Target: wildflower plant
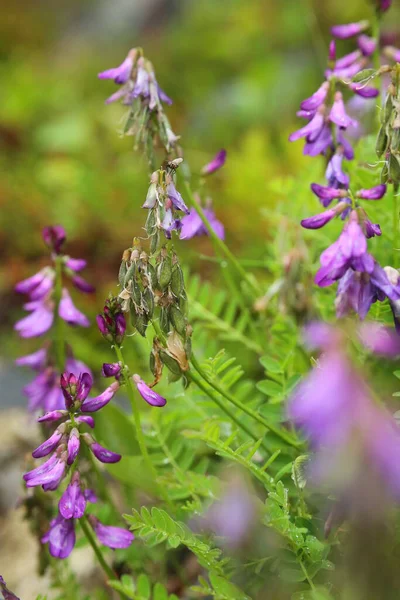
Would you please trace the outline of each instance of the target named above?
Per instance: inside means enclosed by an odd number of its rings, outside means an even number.
[[[270,598],[317,600],[375,597],[398,597],[396,569],[387,569],[385,577],[373,577],[365,566],[376,560],[392,561],[376,542],[383,529],[395,556],[400,484],[400,430],[387,398],[394,385],[390,361],[400,356],[399,206],[400,50],[382,43],[381,22],[392,2],[370,0],[371,20],[333,26],[323,83],[300,106],[298,116],[307,122],[290,135],[290,142],[304,141],[303,153],[319,164],[318,181],[303,181],[308,199],[294,207],[288,231],[282,232],[283,215],[276,213],[278,243],[273,239],[268,273],[253,271],[224,242],[229,233],[214,211],[207,189],[210,178],[219,177],[229,156],[223,148],[196,172],[188,167],[183,141],[172,129],[167,110],[173,100],[160,87],[154,68],[141,48],[132,48],[119,66],[102,71],[98,77],[119,86],[105,103],[120,101],[125,109],[124,134],[135,137],[134,148],[148,158],[148,190],[145,198],[134,198],[143,209],[143,224],[135,227],[132,244],[123,250],[115,285],[97,313],[96,325],[109,354],[108,362],[90,369],[75,358],[65,341],[65,324],[87,327],[90,322],[73,304],[64,279],[83,292],[94,291],[78,274],[87,263],[62,254],[66,234],[61,226],[47,227],[42,234],[53,264],[18,284],[16,290],[29,296],[24,308],[31,313],[14,326],[23,339],[54,333],[41,349],[16,361],[37,371],[35,379],[24,389],[43,436],[24,472],[26,514],[39,541],[43,568],[55,569],[53,559],[68,559],[76,544],[90,545],[105,576],[101,583],[124,598],[212,597],[220,600]],[[214,249],[223,284],[202,283],[185,265],[185,250],[191,238],[207,234]],[[352,110],[361,104],[378,115],[365,124]],[[241,347],[249,363],[243,367],[223,347]],[[287,181],[284,192],[295,204],[302,190]],[[149,365],[131,364],[131,346],[137,347]],[[341,56],[343,40],[354,40],[354,49]],[[117,407],[118,395],[129,399],[129,412]],[[393,223],[385,216],[392,203]]]

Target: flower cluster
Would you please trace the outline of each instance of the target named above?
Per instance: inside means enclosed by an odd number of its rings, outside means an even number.
[[[43,229],[43,240],[50,250],[53,265],[45,267],[34,275],[18,283],[15,288],[17,292],[28,295],[28,302],[23,305],[30,314],[17,322],[14,327],[21,337],[26,338],[38,337],[48,332],[55,322],[60,319],[72,326],[89,327],[89,321],[85,315],[75,307],[67,288],[62,286],[62,277],[69,279],[76,288],[85,293],[93,292],[94,288],[77,274],[86,267],[86,260],[73,258],[62,253],[62,248],[66,238],[64,230],[60,225]],[[33,411],[40,409],[47,411],[62,408],[62,394],[59,386],[60,368],[65,368],[77,375],[82,371],[91,371],[83,363],[75,359],[71,349],[61,341],[63,346],[62,353],[65,364],[59,365],[56,360],[57,350],[54,342],[45,343],[42,349],[16,360],[17,365],[31,367],[38,374],[23,390],[29,400],[29,409]]]
[[[289,402],[289,416],[306,434],[315,453],[312,461],[310,474],[314,481],[331,484],[339,495],[346,491],[348,499],[351,491],[357,496],[356,487],[362,474],[366,472],[366,463],[369,467],[368,474],[376,476],[394,498],[400,499],[400,474],[399,465],[400,443],[400,431],[392,417],[382,408],[375,404],[368,386],[353,365],[344,348],[343,334],[336,329],[323,323],[311,323],[306,330],[306,341],[309,346],[322,349],[323,353],[313,370],[298,386]],[[359,339],[368,349],[385,356],[394,357],[400,354],[400,342],[398,336],[389,329],[375,324],[362,324],[358,332]]]

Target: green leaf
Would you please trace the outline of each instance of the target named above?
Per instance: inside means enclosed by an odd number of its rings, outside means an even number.
[[[260,381],[256,384],[257,389],[266,395],[274,398],[277,397],[280,399],[282,398],[283,389],[280,384],[271,380],[268,379]]]
[[[123,483],[134,488],[139,487],[147,492],[154,492],[154,482],[151,474],[144,467],[143,458],[140,456],[129,456],[123,455],[121,460],[118,463],[105,465],[108,472],[114,477]]]
[[[138,455],[140,451],[135,435],[135,430],[133,422],[127,414],[123,410],[113,403],[110,403],[97,413],[95,418],[96,426],[96,439],[110,449],[123,455]]]
[[[267,372],[269,371],[273,373],[281,373],[283,372],[283,368],[281,364],[276,360],[272,358],[269,356],[263,356],[260,360],[260,362]]]
[[[290,583],[295,583],[304,581],[307,578],[301,569],[289,568],[283,568],[279,573],[279,577],[284,581]]]
[[[145,574],[140,574],[136,582],[137,590],[137,596],[144,600],[148,600],[150,597],[151,589],[150,582],[148,578]]]

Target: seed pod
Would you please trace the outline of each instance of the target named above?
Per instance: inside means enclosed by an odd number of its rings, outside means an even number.
[[[387,148],[388,144],[388,137],[387,135],[385,126],[381,126],[381,127],[378,134],[376,144],[376,154],[380,157],[384,154]]]
[[[130,266],[127,270],[124,278],[123,287],[126,288],[130,280],[134,277],[136,268],[136,266],[135,262],[132,262]]]
[[[183,315],[186,316],[188,315],[188,311],[189,307],[188,300],[185,290],[184,289],[180,295],[179,302],[180,309]]]
[[[161,262],[157,269],[157,276],[160,289],[164,291],[168,286],[171,280],[172,273],[171,260],[167,255]]]
[[[132,326],[135,327],[136,327],[137,318],[137,314],[134,305],[132,305],[130,310],[131,322]]]
[[[400,128],[395,128],[397,129],[392,129],[392,130],[391,145],[390,143],[392,153],[395,153],[399,151],[400,147]]]
[[[389,179],[389,176],[388,165],[386,161],[381,171],[381,175],[380,179],[381,183],[385,184],[387,183]]]
[[[175,305],[171,305],[169,310],[169,314],[171,322],[175,330],[181,335],[185,335],[186,325],[186,319],[179,308]]]
[[[143,293],[142,296],[142,305],[144,305],[147,314],[150,319],[151,319],[154,313],[154,296],[150,288],[148,286]]]
[[[148,320],[147,315],[143,314],[138,314],[137,317],[136,324],[136,328],[140,335],[144,337],[146,336],[146,332],[148,324]]]
[[[118,277],[119,285],[122,287],[124,287],[124,283],[126,274],[127,272],[127,268],[126,261],[123,260],[120,265]]]
[[[184,348],[185,348],[186,355],[189,361],[192,351],[192,344],[191,337],[188,337],[185,342]]]
[[[158,229],[156,229],[156,230],[151,237],[150,242],[150,253],[153,254],[155,253],[159,244],[160,236]]]
[[[150,210],[146,220],[145,227],[145,229],[149,237],[153,235],[156,225],[156,219],[155,212],[154,210]]]
[[[400,181],[400,165],[398,160],[396,156],[392,154],[391,154],[389,158],[389,164],[388,166],[389,176],[393,183],[399,183]]]
[[[150,263],[148,263],[146,273],[150,282],[152,287],[155,288],[157,285],[157,279],[156,270],[154,266]]]
[[[160,313],[160,319],[159,319],[161,330],[166,334],[170,333],[169,332],[169,319],[168,310],[164,307],[162,307]]]
[[[175,264],[172,269],[171,284],[171,290],[175,296],[179,298],[181,294],[184,289],[184,282],[183,273],[181,268],[179,264]]]
[[[182,373],[178,362],[173,358],[164,350],[160,349],[160,357],[163,363],[173,374],[177,375],[181,375]]]
[[[392,112],[393,107],[392,96],[391,94],[387,94],[386,100],[383,108],[382,108],[380,117],[381,119],[381,123],[384,125],[388,123],[390,119]]]
[[[141,300],[142,296],[140,287],[136,280],[132,280],[132,288],[131,290],[132,294],[132,298],[136,305],[140,306],[141,304]]]

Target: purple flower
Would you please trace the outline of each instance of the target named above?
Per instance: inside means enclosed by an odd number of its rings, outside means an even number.
[[[345,202],[340,202],[335,208],[327,210],[321,213],[308,218],[302,220],[301,223],[302,226],[307,229],[318,229],[324,226],[336,216],[345,210],[347,203]]]
[[[47,351],[44,347],[35,352],[16,359],[15,364],[19,366],[28,366],[34,370],[41,370],[45,366],[47,358]]]
[[[63,477],[65,472],[66,462],[63,457],[59,458],[56,451],[49,460],[39,467],[25,474],[24,477],[27,487],[33,487],[41,485],[45,491],[58,489],[57,488]]]
[[[132,50],[128,55],[121,64],[117,67],[109,69],[98,74],[99,79],[113,79],[116,84],[125,84],[129,80],[133,68],[134,60],[132,54]]]
[[[309,135],[306,139],[306,143],[303,149],[303,154],[314,157],[319,155],[324,154],[327,149],[332,146],[333,140],[331,130],[328,124],[324,124],[319,134],[315,138]]]
[[[205,165],[201,170],[201,173],[203,176],[211,174],[223,167],[225,163],[227,153],[225,149],[221,149],[210,162]]]
[[[47,411],[51,411],[63,408],[64,404],[62,394],[58,384],[56,372],[50,367],[39,373],[28,385],[23,388],[23,393],[28,397],[29,403],[29,410],[32,411],[42,408]]]
[[[364,222],[364,226],[365,230],[366,238],[369,239],[375,236],[380,236],[382,232],[380,227],[379,224],[375,224],[370,221],[369,219],[365,219]]]
[[[51,289],[52,289],[55,275],[53,269],[46,267],[32,276],[16,284],[15,289],[18,293],[28,294],[32,300],[39,300],[46,296]]]
[[[324,82],[316,92],[310,97],[302,101],[300,105],[301,109],[305,111],[316,111],[320,105],[324,103],[328,93],[329,89],[329,82]]]
[[[66,408],[69,409],[73,407],[75,401],[82,403],[87,397],[90,392],[93,383],[91,375],[88,373],[81,373],[78,377],[73,373],[64,372],[60,378],[60,384],[62,392],[64,396]]]
[[[120,454],[115,453],[105,448],[98,443],[88,434],[83,434],[82,436],[85,441],[89,446],[91,450],[95,456],[100,462],[105,463],[114,463],[119,462],[122,458]]]
[[[76,471],[73,476],[71,482],[66,489],[60,499],[59,504],[59,512],[64,519],[80,518],[84,515],[86,507],[86,499],[80,485],[79,475]]]
[[[389,328],[377,323],[370,322],[361,324],[358,334],[362,343],[373,353],[391,358],[395,358],[400,355],[400,337],[394,329]]]
[[[336,44],[335,40],[331,40],[329,46],[329,48],[328,59],[331,63],[336,61]]]
[[[62,297],[60,302],[58,311],[60,317],[70,325],[78,325],[83,327],[87,327],[91,324],[88,319],[82,312],[77,309],[73,303],[70,295],[68,291],[64,288],[62,293]]]
[[[167,186],[167,194],[173,205],[176,209],[181,211],[187,214],[190,212],[183,199],[180,193],[176,189],[174,183],[171,181]]]
[[[146,402],[152,406],[160,407],[165,406],[166,402],[168,401],[152,389],[141,379],[138,374],[133,375],[133,380],[136,385],[139,392],[142,397]]]
[[[343,69],[348,67],[352,65],[360,58],[361,54],[359,50],[355,50],[339,59],[335,62],[335,71]]]
[[[56,449],[63,435],[65,427],[61,426],[55,430],[53,434],[44,442],[40,445],[31,453],[34,458],[41,458],[46,456]]]
[[[66,239],[66,234],[64,228],[59,225],[54,226],[49,226],[44,228],[42,232],[42,236],[45,243],[49,248],[57,254],[60,254],[61,248],[64,243]]]
[[[85,293],[93,293],[96,289],[84,279],[78,275],[74,275],[71,280],[72,280],[73,285],[79,290]]]
[[[51,328],[54,317],[53,309],[52,305],[45,300],[31,303],[29,310],[32,310],[31,314],[16,322],[14,328],[22,338],[28,338],[41,336]]]
[[[383,12],[387,11],[390,7],[392,3],[392,0],[377,0],[378,6],[379,9]]]
[[[208,235],[208,232],[196,210],[191,207],[189,214],[183,217],[181,221],[181,226],[180,239],[189,239],[195,236]],[[205,208],[204,213],[211,226],[215,233],[220,239],[224,239],[224,225],[217,219],[213,210],[209,208]]]
[[[293,142],[298,140],[303,137],[307,137],[307,141],[311,142],[315,141],[318,136],[321,132],[324,125],[324,114],[325,108],[322,104],[318,109],[313,118],[305,126],[293,133],[289,137],[289,141]]]
[[[60,420],[68,415],[68,411],[64,410],[55,410],[53,411],[47,412],[46,414],[38,418],[37,419],[38,422],[54,422]]]
[[[379,200],[385,195],[387,188],[386,184],[381,184],[374,187],[367,189],[362,189],[357,192],[356,195],[358,198],[370,200]]]
[[[55,519],[51,521],[49,530],[41,539],[42,543],[48,543],[50,553],[54,558],[65,559],[70,555],[75,545],[76,540],[74,519],[65,519],[59,514]]]
[[[117,527],[103,525],[97,518],[90,514],[89,520],[100,543],[113,549],[128,548],[132,543],[134,539],[134,535],[129,531],[125,529]]]
[[[122,368],[120,363],[104,363],[102,367],[102,376],[107,378],[110,377],[117,377],[120,375],[121,371]]]
[[[79,430],[74,427],[71,431],[68,440],[67,449],[68,455],[67,462],[68,466],[73,464],[79,452],[80,447]]]
[[[349,184],[349,176],[343,172],[342,168],[343,154],[340,152],[333,155],[328,164],[326,171],[326,178],[330,187],[334,187],[339,185],[343,185],[347,188]]]
[[[346,39],[358,35],[368,28],[369,24],[368,21],[361,21],[359,22],[346,24],[333,26],[331,29],[331,32],[334,37],[341,39]]]
[[[374,98],[378,96],[379,96],[379,89],[368,86],[362,86],[358,83],[350,83],[349,87],[353,91],[360,96],[364,98]]]
[[[354,126],[356,122],[348,116],[345,110],[343,99],[341,92],[336,92],[331,110],[329,115],[329,119],[339,127],[345,129],[350,126]]]
[[[67,257],[67,259],[65,263],[66,267],[75,272],[79,272],[85,268],[87,264],[87,261],[83,259],[77,259],[69,257]]]
[[[393,46],[385,46],[385,47],[383,51],[386,56],[396,62],[400,62],[400,49],[397,48]]]
[[[97,315],[96,318],[96,320],[100,333],[105,336],[109,334],[109,330],[105,319],[103,315]]]
[[[81,415],[74,418],[77,423],[83,423],[87,425],[91,428],[93,429],[95,425],[94,418],[88,415]]]
[[[346,197],[347,193],[345,190],[337,188],[321,186],[320,184],[312,183],[310,187],[314,194],[321,200],[322,204],[326,207],[330,204],[333,199],[343,198]]]
[[[15,594],[8,589],[4,580],[2,576],[0,574],[0,590],[2,594],[3,599],[6,600],[20,600]]]
[[[96,397],[92,398],[87,398],[82,404],[81,408],[82,412],[95,412],[99,410],[105,406],[112,399],[119,388],[119,382],[113,382],[110,386],[105,389],[103,393]]]
[[[357,39],[357,42],[360,49],[364,56],[368,57],[374,53],[377,44],[375,39],[363,34],[364,35],[360,35]]]

